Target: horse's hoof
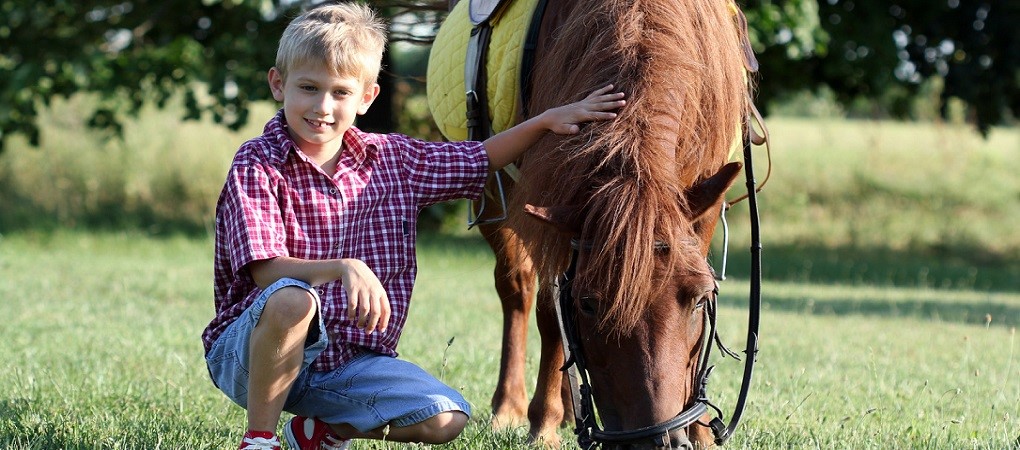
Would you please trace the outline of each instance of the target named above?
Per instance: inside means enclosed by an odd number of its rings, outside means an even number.
[[[491,423],[492,429],[497,431],[520,427],[527,423],[527,418],[522,414],[497,413],[492,416]]]
[[[551,431],[534,433],[529,433],[528,443],[543,449],[559,449],[562,443],[559,435],[555,430]]]

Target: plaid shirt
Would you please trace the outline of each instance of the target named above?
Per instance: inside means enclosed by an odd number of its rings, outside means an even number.
[[[329,177],[300,151],[288,135],[282,111],[266,124],[263,135],[242,144],[234,159],[216,207],[216,237],[214,263],[214,288],[216,315],[202,335],[206,353],[227,326],[262,293],[245,267],[249,262],[283,256],[313,260],[354,257],[366,263],[380,280],[392,304],[388,330],[367,335],[346,317],[347,296],[340,279],[317,287],[321,300],[321,314],[331,343],[312,365],[313,370],[333,370],[363,349],[395,356],[399,336],[406,321],[416,270],[415,243],[417,214],[427,205],[459,198],[477,198],[481,193],[488,170],[488,160],[480,142],[430,143],[395,134],[371,134],[352,128],[343,137],[343,149],[334,177]]]

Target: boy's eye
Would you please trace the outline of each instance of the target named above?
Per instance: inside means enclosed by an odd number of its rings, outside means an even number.
[[[310,92],[313,92],[317,89],[313,86],[309,85],[300,86],[300,89]]]

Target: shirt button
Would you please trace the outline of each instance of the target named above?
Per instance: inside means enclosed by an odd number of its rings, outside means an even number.
[[[321,298],[322,295],[324,295],[324,290],[318,287],[317,292]]]
[[[338,191],[334,188],[331,188],[329,191],[329,192],[331,195],[335,195],[337,192]]]

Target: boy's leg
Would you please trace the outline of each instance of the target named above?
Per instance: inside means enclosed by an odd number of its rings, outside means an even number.
[[[283,405],[294,379],[302,368],[308,366],[326,346],[326,336],[320,320],[315,321],[319,308],[319,301],[314,290],[302,281],[284,278],[271,285],[231,324],[215,342],[206,357],[210,375],[215,385],[233,401],[248,411],[249,429],[275,432]],[[314,331],[317,339],[307,340],[309,331]]]
[[[446,385],[412,363],[388,356],[365,352],[343,366],[331,372],[314,372],[300,380],[291,394],[294,404],[288,404],[285,409],[299,416],[314,417],[331,425],[336,434],[344,438],[366,438],[400,442],[420,442],[439,444],[451,441],[461,433],[469,418],[470,406],[460,393]]]
[[[301,368],[305,343],[310,325],[317,311],[317,302],[308,290],[296,287],[286,287],[276,291],[268,298],[260,320],[251,333],[249,362],[250,372],[248,395],[248,427],[252,430],[275,431],[289,391]]]
[[[347,438],[361,438],[392,441],[397,442],[418,442],[432,444],[443,444],[451,441],[461,434],[466,425],[469,418],[464,412],[458,411],[440,413],[421,422],[403,427],[392,427],[388,430],[383,427],[377,428],[368,432],[361,432],[349,424],[336,424],[330,426],[337,435]]]

